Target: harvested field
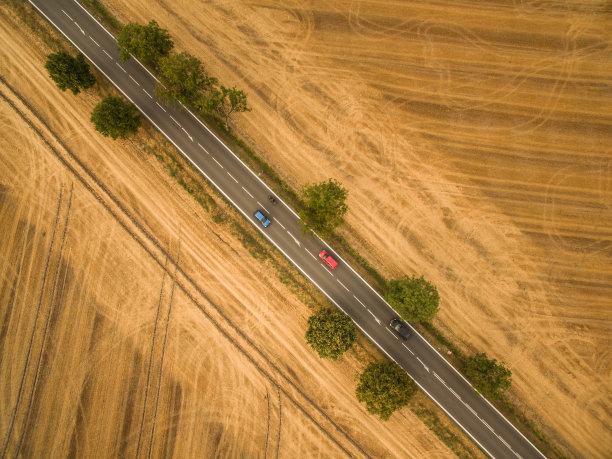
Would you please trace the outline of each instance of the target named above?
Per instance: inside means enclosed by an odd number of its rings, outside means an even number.
[[[267,265],[254,259],[225,225],[214,223],[211,214],[195,203],[149,152],[163,153],[163,141],[149,128],[130,141],[114,142],[97,135],[88,119],[92,109],[108,89],[103,86],[77,96],[57,90],[44,71],[45,54],[51,51],[14,16],[14,9],[0,3],[0,37],[7,46],[0,47],[0,207],[0,381],[0,456],[13,457],[344,457],[448,457],[453,454],[406,408],[384,424],[368,414],[355,398],[355,375],[372,355],[372,348],[362,343],[339,362],[323,362],[307,346],[303,337],[310,312]],[[225,218],[232,219],[232,212],[209,189],[210,197]],[[286,261],[272,253],[274,264],[289,272]],[[403,452],[391,447],[394,438],[402,438]],[[213,260],[228,260],[222,266]]]
[[[209,71],[227,85],[236,84],[248,92],[253,111],[236,119],[235,127],[292,187],[334,176],[349,189],[350,214],[343,235],[388,277],[422,273],[437,285],[443,299],[437,325],[468,351],[483,351],[506,362],[513,372],[512,393],[541,428],[570,455],[606,458],[612,450],[611,378],[612,240],[612,78],[612,14],[607,1],[498,2],[490,1],[325,1],[297,2],[230,0],[208,2],[155,0],[109,0],[104,2],[123,22],[156,20],[169,30],[177,46],[200,57]]]

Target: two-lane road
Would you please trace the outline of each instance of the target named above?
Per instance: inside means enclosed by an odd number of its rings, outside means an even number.
[[[267,200],[272,191],[210,131],[191,113],[179,107],[167,107],[154,97],[156,78],[134,59],[123,63],[118,60],[117,46],[114,37],[74,0],[28,0],[90,60],[182,153],[241,212],[308,278],[338,307],[350,316],[358,327],[390,358],[399,363],[426,393],[489,455],[496,458],[513,457],[544,457],[530,442],[468,384],[466,380],[428,343],[415,330],[409,342],[401,341],[389,327],[389,321],[396,315],[390,307],[354,270],[320,239],[303,237],[300,232],[297,214],[281,201],[274,205]],[[322,248],[329,250],[341,263],[337,269],[331,270],[317,257]],[[259,208],[272,219],[272,224],[265,230],[252,215]]]

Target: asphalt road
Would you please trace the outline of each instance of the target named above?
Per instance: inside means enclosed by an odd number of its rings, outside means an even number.
[[[210,131],[194,115],[180,107],[169,107],[158,102],[154,96],[156,80],[135,58],[123,63],[118,60],[118,52],[115,38],[74,0],[28,0],[93,63],[184,155],[230,201],[308,278],[339,308],[350,316],[361,331],[390,358],[402,366],[428,396],[436,403],[491,457],[545,457],[519,431],[469,385],[467,381],[426,341],[414,330],[409,342],[401,341],[389,326],[390,320],[397,316],[392,309],[354,270],[320,239],[302,237],[299,227],[297,214],[280,200],[275,206],[267,200],[272,191],[249,169]],[[328,250],[340,263],[337,269],[331,271],[317,256],[322,249]],[[258,209],[262,210],[273,222],[265,230],[252,214]]]

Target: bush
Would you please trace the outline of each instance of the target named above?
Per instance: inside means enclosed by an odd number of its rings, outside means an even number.
[[[360,382],[356,390],[357,399],[361,402],[365,402],[367,411],[372,414],[377,415],[383,420],[388,420],[392,413],[397,410],[408,404],[409,400],[416,392],[417,388],[415,384],[407,374],[404,369],[394,362],[390,361],[379,361],[369,365],[360,376]]]
[[[50,77],[56,84],[60,90],[64,91],[69,88],[75,95],[79,93],[81,89],[87,89],[91,87],[95,84],[95,76],[91,73],[90,68],[83,55],[79,53],[76,58],[64,51],[58,51],[47,56],[47,61],[45,65]]]
[[[405,320],[410,321],[431,322],[439,307],[439,296],[436,287],[427,281],[422,276],[418,278],[414,276],[410,277],[406,276],[400,280],[393,280],[389,282],[386,299],[389,303],[400,315]]]
[[[93,122],[95,129],[105,136],[109,136],[114,139],[118,138],[124,138],[137,132],[140,124],[140,115],[135,106],[119,97],[108,96],[99,103],[94,109],[91,116],[91,121]]]
[[[309,327],[305,336],[306,340],[321,358],[329,358],[335,360],[349,349],[353,344],[356,338],[355,326],[351,319],[345,314],[340,312],[327,309],[320,309],[308,319],[308,323]]]

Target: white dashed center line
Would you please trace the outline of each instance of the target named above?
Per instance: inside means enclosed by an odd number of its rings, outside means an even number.
[[[354,295],[352,296],[356,299],[354,300],[357,300],[365,309],[366,305]]]
[[[84,34],[85,36],[85,32],[79,25],[76,21],[74,21],[75,25],[79,28],[83,35]]]
[[[288,231],[287,232],[295,242],[297,245],[301,247],[301,245],[299,241]]]
[[[348,291],[350,290],[341,282],[341,281],[337,279],[337,281],[342,287]]]
[[[124,73],[128,73],[127,72],[120,64],[116,62],[116,64]]]
[[[207,150],[199,143],[198,142],[198,146],[207,154],[209,154]]]
[[[152,99],[154,98],[150,95],[152,94],[149,94],[144,88],[143,91]]]
[[[181,126],[179,122],[171,115],[169,115],[172,120],[180,127]]]
[[[381,322],[374,314],[371,310],[367,309],[370,314],[371,314],[380,326]]]
[[[388,328],[385,328],[394,338],[399,340],[398,336]]]
[[[429,371],[428,367],[424,364],[418,356],[416,357],[417,359],[423,366],[426,370],[428,373]]]
[[[312,257],[316,260],[317,258],[310,252],[306,249],[304,250]]]
[[[232,174],[231,175],[228,171],[227,173],[237,184],[238,182],[238,180],[233,177]]]
[[[334,273],[332,273],[322,264],[318,265],[322,267],[320,268],[323,268],[325,271],[326,272],[333,277],[334,277],[333,274]]]
[[[403,345],[413,356],[414,354],[414,352],[409,348],[408,347],[404,342]]]
[[[243,187],[241,188],[252,198],[254,198],[252,194],[247,190]]]
[[[218,162],[220,161],[217,161],[213,156],[213,160],[222,168],[224,168],[223,165],[220,165],[222,164]]]
[[[140,86],[140,85],[130,74],[129,77],[136,85]]]
[[[156,101],[156,103],[165,113],[166,111],[167,110]]]
[[[89,36],[90,39],[99,47],[101,46],[92,38],[94,37]]]
[[[279,222],[281,221],[276,220],[276,223],[280,225],[283,229],[286,229],[283,224]]]
[[[74,20],[62,9],[62,12],[72,21]]]
[[[107,52],[105,51],[107,50],[103,50],[104,53],[111,59],[112,59],[112,56]]]
[[[193,140],[193,139],[191,135],[182,127],[181,128],[189,138],[192,142]]]

